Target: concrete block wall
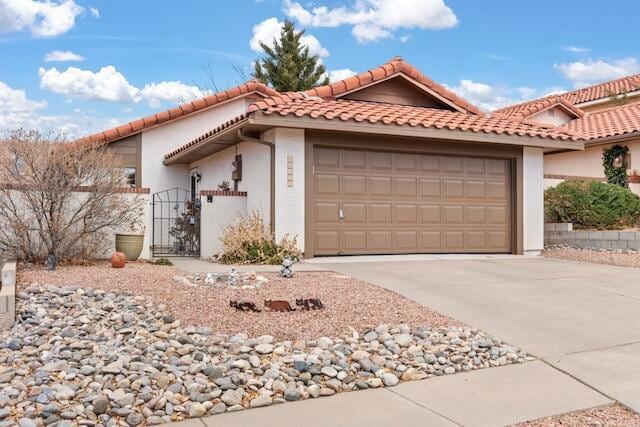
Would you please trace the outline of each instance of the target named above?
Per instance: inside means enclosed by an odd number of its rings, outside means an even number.
[[[2,265],[0,270],[1,274],[0,291],[0,331],[11,328],[15,322],[15,317],[16,281],[16,260],[8,260]]]
[[[545,246],[558,245],[565,245],[582,248],[607,249],[615,250],[619,249],[640,250],[640,232],[634,231],[589,231],[583,230],[574,231],[571,223],[547,223],[545,227],[544,237],[545,241]]]

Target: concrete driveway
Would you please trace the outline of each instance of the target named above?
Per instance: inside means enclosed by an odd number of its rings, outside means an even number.
[[[603,394],[640,412],[640,269],[628,268],[541,258],[511,257],[500,259],[366,262],[354,262],[323,264],[325,268],[343,273],[389,289],[501,338],[520,347]]]

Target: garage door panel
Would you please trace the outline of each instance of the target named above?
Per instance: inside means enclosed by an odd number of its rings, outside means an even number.
[[[328,148],[316,148],[315,153],[315,166],[319,168],[330,168],[335,169],[339,168],[340,162],[340,150],[336,149]]]
[[[465,171],[467,175],[485,175],[486,172],[485,165],[486,160],[481,158],[465,158],[464,163]]]
[[[342,187],[343,189],[342,194],[346,196],[366,196],[366,176],[358,176],[346,175],[342,177]]]
[[[318,174],[315,178],[316,194],[321,195],[336,195],[340,192],[339,181],[340,183],[339,175]]]
[[[397,250],[402,251],[416,251],[418,248],[418,235],[417,231],[395,231],[395,246]]]
[[[441,231],[421,231],[420,234],[420,249],[424,251],[438,251],[442,249],[441,236]]]
[[[368,223],[373,224],[391,224],[393,219],[392,212],[392,204],[390,203],[385,204],[377,203],[369,203],[367,206],[367,213]]]
[[[443,195],[445,199],[460,199],[464,197],[464,181],[456,179],[450,179],[446,178],[442,180],[443,191]]]
[[[472,250],[481,250],[486,248],[487,244],[486,231],[465,231],[464,235],[464,239],[465,249]]]
[[[443,224],[454,225],[464,225],[464,207],[461,205],[443,205],[442,208],[442,212]]]
[[[467,180],[465,183],[465,195],[467,199],[486,199],[486,185],[485,181]]]
[[[505,224],[508,220],[509,215],[507,206],[487,206],[487,223],[489,224],[500,225]]]
[[[392,153],[382,152],[368,152],[367,155],[368,161],[368,165],[369,169],[374,170],[391,171],[393,167],[393,157]]]
[[[358,169],[362,170],[366,169],[366,152],[359,150],[344,150],[343,153],[342,169]]]
[[[366,219],[366,203],[343,203],[342,207],[343,209],[344,219],[342,220],[344,223],[359,224],[365,225]]]
[[[434,178],[422,178],[419,183],[420,187],[420,193],[419,193],[422,198],[426,198],[439,199],[441,194],[441,183],[440,179]]]
[[[363,150],[315,147],[314,162],[313,217],[311,226],[315,253],[322,255],[346,253],[351,254],[410,252],[444,253],[449,252],[510,252],[512,243],[511,228],[511,169],[509,160],[464,156],[383,152]],[[339,218],[340,208],[345,217]]]
[[[394,185],[395,189],[394,194],[398,197],[416,197],[417,193],[417,178],[399,177],[394,179]]]
[[[372,231],[369,231],[367,235],[368,241],[368,246],[369,250],[374,251],[387,251],[391,252],[393,245],[392,232],[387,230],[376,230]]]
[[[487,231],[488,239],[488,248],[490,249],[499,250],[510,245],[510,239],[509,234],[505,231]]]
[[[500,200],[507,199],[509,193],[508,186],[507,182],[501,181],[488,181],[486,187],[487,199]]]
[[[419,223],[422,224],[439,225],[441,222],[441,209],[440,205],[421,205],[419,211],[420,212],[419,219]]]
[[[314,234],[314,244],[316,253],[325,254],[331,254],[340,252],[340,245],[339,232],[336,230],[317,230]]]
[[[379,197],[392,197],[392,178],[390,177],[372,176],[368,178],[368,196]]]
[[[464,174],[464,158],[458,157],[443,157],[443,167],[442,169],[444,173],[451,174]]]
[[[421,167],[421,172],[439,173],[441,170],[441,157],[433,155],[420,155]]]
[[[441,248],[447,251],[452,251],[450,252],[460,251],[464,250],[464,235],[462,231],[446,231],[446,230],[442,232],[443,247]]]
[[[416,225],[418,221],[417,214],[417,205],[413,204],[396,204],[394,209],[395,215],[395,223],[398,224]]]
[[[487,220],[486,215],[486,206],[464,206],[464,223],[474,225],[482,224],[486,224]]]
[[[347,230],[342,232],[342,236],[343,252],[362,252],[367,250],[366,231],[362,230]]]
[[[335,202],[315,202],[314,216],[316,223],[329,224],[339,224],[339,204]]]
[[[395,154],[395,170],[405,172],[415,172],[417,169],[418,155],[412,154]]]

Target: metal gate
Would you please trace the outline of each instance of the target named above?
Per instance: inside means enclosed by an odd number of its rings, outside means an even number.
[[[152,205],[153,213],[152,236],[153,234],[152,253],[153,257],[170,256],[187,256],[198,257],[200,253],[200,201],[193,192],[178,187],[153,194],[153,201]]]

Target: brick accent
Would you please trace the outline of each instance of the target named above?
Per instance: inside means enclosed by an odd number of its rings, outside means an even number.
[[[115,192],[125,194],[150,194],[150,188],[136,187],[120,187],[115,190]],[[6,183],[4,184],[0,184],[0,189],[8,190],[25,191],[38,191],[36,187],[32,186],[25,185],[19,184],[12,184]],[[94,191],[94,187],[90,186],[81,186],[74,189],[73,191],[78,192],[90,192]]]
[[[246,197],[248,192],[244,191],[232,191],[210,190],[201,190],[200,193],[201,196],[231,196]]]

